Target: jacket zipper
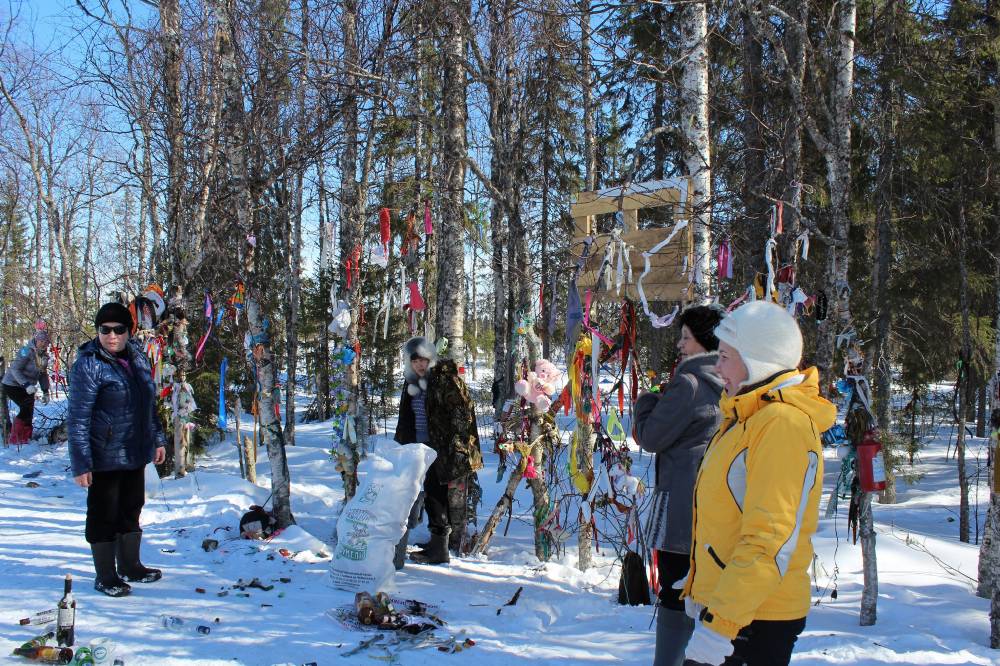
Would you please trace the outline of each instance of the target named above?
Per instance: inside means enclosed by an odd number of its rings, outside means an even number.
[[[715,562],[721,569],[725,569],[726,565],[717,554],[714,550],[711,545],[707,544],[706,543],[705,547],[708,553]]]

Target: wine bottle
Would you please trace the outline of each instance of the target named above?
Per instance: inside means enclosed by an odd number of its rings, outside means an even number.
[[[66,647],[39,646],[30,648],[15,648],[14,654],[36,662],[56,664],[69,664],[73,657],[73,650]]]
[[[75,641],[75,617],[76,603],[72,593],[72,580],[71,575],[67,574],[64,581],[64,595],[57,605],[58,614],[56,638],[58,646],[73,646]]]
[[[57,617],[57,609],[53,608],[38,612],[28,617],[19,620],[19,625],[38,625],[47,624],[55,621]]]

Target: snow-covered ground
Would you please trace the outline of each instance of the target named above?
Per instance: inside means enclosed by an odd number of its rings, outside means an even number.
[[[86,492],[71,483],[66,446],[40,443],[0,449],[0,650],[3,656],[36,633],[16,620],[54,606],[62,593],[62,576],[71,572],[76,582],[78,646],[100,637],[112,638],[126,665],[240,663],[249,665],[366,663],[386,653],[372,649],[344,659],[341,655],[373,635],[348,630],[326,617],[325,610],[353,602],[353,594],[334,589],[328,576],[330,541],[343,498],[340,479],[328,454],[330,425],[298,424],[296,446],[288,448],[293,510],[298,524],[267,543],[238,539],[238,521],[249,505],[267,500],[268,464],[261,448],[260,488],[241,480],[233,438],[214,444],[187,478],[147,482],[149,498],[143,513],[145,564],[164,569],[164,580],[152,585],[135,585],[132,596],[114,600],[92,590],[92,565],[83,534]],[[913,471],[923,476],[911,485],[900,479],[898,505],[875,507],[880,579],[877,625],[868,628],[857,625],[861,588],[861,550],[848,539],[845,500],[835,519],[824,519],[814,542],[817,549],[815,603],[793,659],[796,664],[997,664],[1000,654],[988,648],[988,603],[974,595],[978,548],[958,541],[958,493],[954,458],[946,460],[947,426],[921,453]],[[400,652],[400,664],[651,664],[653,650],[652,607],[617,606],[618,567],[604,548],[593,569],[583,574],[575,569],[576,551],[571,547],[563,558],[542,565],[532,554],[529,491],[522,486],[508,534],[499,529],[487,558],[459,558],[446,567],[408,565],[395,579],[395,595],[437,605],[447,625],[439,635],[464,633],[477,644],[456,654],[443,654],[432,647]],[[480,523],[487,517],[507,482],[495,483],[497,460],[485,442],[486,469],[480,474],[484,493]],[[209,636],[178,636],[159,627],[161,613],[209,622],[213,628]],[[827,452],[823,509],[840,469],[834,451]],[[973,494],[982,524],[989,490]],[[985,442],[972,440],[969,455],[985,460]],[[207,537],[220,541],[219,549],[207,553],[200,547]],[[234,588],[255,578],[271,590]],[[524,588],[516,606],[503,606],[520,586]],[[58,412],[63,406],[56,402],[44,409]],[[427,534],[422,527],[411,542]]]

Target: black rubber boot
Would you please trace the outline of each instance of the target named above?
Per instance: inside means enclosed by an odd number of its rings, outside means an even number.
[[[146,568],[140,561],[140,548],[142,532],[132,532],[119,535],[117,554],[118,573],[126,582],[151,583],[161,579],[163,573],[158,569]]]
[[[403,535],[400,541],[396,544],[394,553],[393,564],[396,571],[404,569],[406,556],[408,540],[409,530],[406,530]]]
[[[92,543],[91,547],[95,571],[95,578],[94,589],[112,597],[120,597],[128,595],[131,591],[131,587],[118,576],[115,567],[117,541]]]
[[[448,541],[450,530],[447,530],[442,533],[432,534],[430,542],[425,550],[419,551],[411,555],[411,560],[417,563],[424,564],[446,564],[450,562],[450,555],[448,545]]]

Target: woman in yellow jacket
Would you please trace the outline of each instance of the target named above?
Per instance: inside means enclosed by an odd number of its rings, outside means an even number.
[[[722,424],[706,451],[695,486],[690,572],[684,587],[686,611],[698,621],[685,653],[688,662],[708,664],[787,665],[798,635],[803,631],[810,602],[808,570],[813,556],[811,537],[816,532],[823,471],[820,435],[835,422],[836,407],[820,396],[817,369],[797,370],[802,351],[802,336],[795,321],[782,307],[766,302],[752,302],[734,311],[715,331],[720,343],[716,370],[726,385],[720,402]]]

